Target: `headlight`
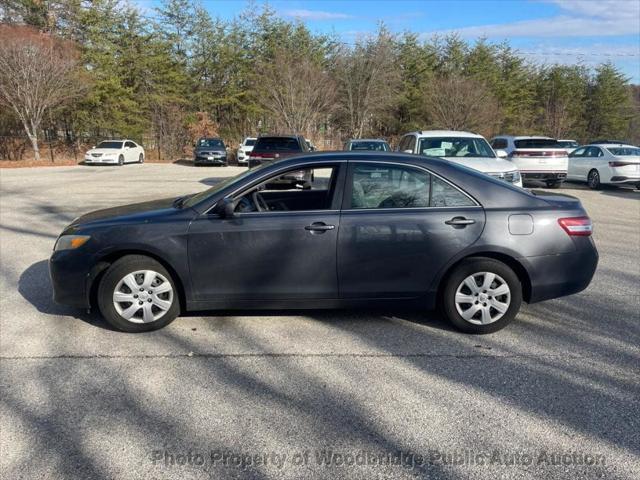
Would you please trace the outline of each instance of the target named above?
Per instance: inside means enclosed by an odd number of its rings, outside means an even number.
[[[86,243],[90,238],[90,236],[84,235],[64,235],[59,237],[54,247],[54,251],[69,250],[77,249]]]
[[[521,180],[521,175],[519,171],[514,171],[512,175],[513,175],[513,183],[519,183]]]

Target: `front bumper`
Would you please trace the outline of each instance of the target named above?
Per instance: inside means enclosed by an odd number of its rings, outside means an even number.
[[[53,290],[53,299],[56,303],[81,308],[89,308],[90,304],[90,290],[94,279],[99,274],[101,270],[96,268],[91,269],[86,266],[92,265],[90,257],[82,252],[70,250],[54,251],[49,260],[49,272]]]
[[[216,157],[194,156],[194,164],[209,165],[227,165],[227,157],[225,156]]]
[[[85,157],[84,162],[86,164],[118,164],[118,158],[113,158],[93,157]]]

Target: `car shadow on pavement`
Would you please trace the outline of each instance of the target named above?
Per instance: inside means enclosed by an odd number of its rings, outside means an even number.
[[[47,260],[42,260],[33,264],[24,271],[20,276],[18,283],[18,291],[22,297],[32,305],[41,313],[49,315],[59,315],[70,316],[93,326],[109,330],[114,330],[108,324],[101,319],[97,312],[93,311],[89,314],[85,310],[56,304],[53,300],[53,291],[49,275]]]

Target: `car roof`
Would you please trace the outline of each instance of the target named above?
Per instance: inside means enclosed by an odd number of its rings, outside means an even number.
[[[483,136],[473,132],[464,131],[446,130],[425,130],[408,133],[423,137],[431,137],[450,136],[470,138],[485,138]]]
[[[557,139],[557,141],[568,142],[576,142],[577,144],[577,141],[573,139]]]
[[[552,137],[535,135],[524,135],[520,136],[504,135],[497,135],[491,138],[504,138],[516,140],[531,139],[544,139],[557,140]]]
[[[305,138],[301,135],[293,134],[261,134],[256,138],[295,138],[297,139],[301,138]]]
[[[630,144],[620,143],[591,143],[593,144],[586,145],[584,146],[594,146],[608,148],[608,147],[631,148],[639,148],[635,146]]]
[[[348,141],[350,142],[375,142],[386,143],[386,140],[382,139],[364,138],[353,138]]]
[[[255,172],[256,178],[246,177],[243,181],[249,183],[265,177],[282,168],[304,168],[305,164],[311,164],[320,162],[345,161],[365,161],[370,163],[407,165],[425,168],[462,189],[486,208],[504,208],[505,204],[515,209],[536,206],[548,207],[549,205],[526,190],[489,176],[473,169],[441,158],[395,152],[349,151],[335,151],[331,152],[307,152],[282,159],[265,165]],[[213,206],[208,199],[196,207],[204,212]],[[230,184],[227,191],[221,190],[217,194],[222,198],[238,186]]]

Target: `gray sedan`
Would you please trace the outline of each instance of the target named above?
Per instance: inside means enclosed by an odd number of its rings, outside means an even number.
[[[465,332],[488,333],[501,329],[515,318],[523,301],[532,303],[578,292],[587,287],[596,269],[598,255],[591,236],[592,224],[578,199],[566,195],[530,192],[459,165],[435,158],[403,154],[342,152],[302,155],[263,165],[197,194],[92,212],[75,220],[59,236],[49,264],[57,302],[84,308],[97,307],[110,324],[128,333],[159,329],[174,320],[181,311],[239,308],[334,308],[368,306],[409,306],[420,309],[439,308],[455,327]],[[297,171],[309,171],[310,185],[271,189],[277,179]]]

